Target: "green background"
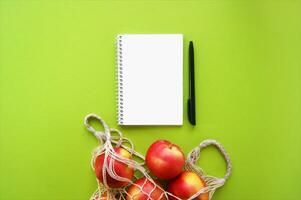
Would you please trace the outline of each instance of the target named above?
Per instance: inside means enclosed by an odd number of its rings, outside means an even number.
[[[233,173],[226,185],[215,194],[214,200],[300,200],[301,156],[301,91],[301,69],[301,2],[296,0],[270,1],[207,0],[191,1],[66,1],[10,1],[0,0],[0,200],[83,200],[88,199],[96,188],[96,181],[90,166],[91,150],[97,146],[97,140],[83,127],[83,120],[86,114],[93,112],[99,114],[112,127],[116,127],[115,92],[115,35],[121,33],[184,33],[184,101],[184,125],[180,127],[118,127],[128,137],[132,139],[138,151],[145,153],[148,145],[157,139],[167,139],[179,145],[187,153],[204,139],[211,138],[216,139],[224,145],[233,160]],[[186,114],[187,84],[187,50],[189,40],[193,40],[195,45],[197,112],[197,126],[193,127],[188,123]],[[204,151],[199,164],[204,167],[207,173],[218,176],[223,176],[225,166],[224,162],[213,148],[209,148]]]

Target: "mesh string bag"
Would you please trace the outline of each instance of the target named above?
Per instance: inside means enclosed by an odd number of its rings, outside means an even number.
[[[100,117],[95,114],[90,114],[85,117],[84,123],[88,131],[92,133],[96,137],[100,144],[93,150],[91,162],[92,169],[95,171],[95,164],[96,160],[100,155],[104,158],[101,170],[102,180],[96,179],[98,187],[89,200],[135,200],[138,195],[143,195],[144,199],[153,200],[166,200],[170,198],[178,200],[182,199],[164,190],[164,188],[155,180],[151,176],[145,165],[145,157],[138,152],[134,150],[134,145],[128,138],[124,137],[119,130],[110,128]],[[190,171],[196,173],[205,182],[205,186],[186,200],[191,200],[195,199],[201,195],[207,193],[209,194],[209,200],[211,200],[214,193],[219,187],[223,186],[230,176],[232,166],[229,156],[221,144],[214,140],[205,140],[188,154],[186,162],[184,167],[186,171]],[[218,149],[223,156],[226,162],[227,171],[223,178],[217,178],[213,176],[206,175],[202,169],[195,164],[201,155],[201,150],[210,145],[212,145]],[[122,164],[135,171],[133,178],[129,179],[122,176],[119,176],[114,167],[116,163]],[[133,159],[129,159],[117,153],[113,148],[120,147],[128,151]],[[103,131],[96,130],[88,123],[93,119],[98,121],[103,127]],[[109,187],[109,179],[113,179],[126,184],[122,187]],[[134,187],[140,191],[131,195],[128,191],[129,187]]]

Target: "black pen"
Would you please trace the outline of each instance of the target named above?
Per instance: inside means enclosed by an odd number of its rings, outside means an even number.
[[[194,70],[194,52],[193,43],[194,42],[190,41],[189,46],[189,98],[187,104],[188,102],[188,117],[189,121],[192,125],[196,125],[196,119],[195,102],[195,87]]]

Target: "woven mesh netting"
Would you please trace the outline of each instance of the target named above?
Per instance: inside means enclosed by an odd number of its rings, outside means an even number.
[[[121,132],[116,129],[109,128],[107,124],[98,116],[95,114],[90,114],[85,117],[84,123],[87,129],[98,139],[99,143],[98,147],[95,148],[92,155],[91,165],[97,176],[98,187],[90,199],[91,200],[103,200],[107,199],[112,200],[142,200],[165,200],[169,199],[176,200],[182,200],[177,196],[169,192],[165,191],[163,186],[159,182],[151,176],[145,164],[145,160],[144,156],[134,150],[134,145],[130,140],[124,137]],[[204,181],[206,187],[203,187],[198,191],[190,196],[187,200],[197,199],[200,200],[210,200],[217,188],[223,186],[230,175],[232,166],[229,156],[221,144],[214,140],[206,140],[202,142],[187,155],[187,159],[184,168],[185,171],[189,172],[193,172]],[[201,150],[210,145],[215,146],[223,156],[226,162],[227,171],[223,178],[217,178],[212,176],[206,175],[202,169],[195,164],[199,158]],[[88,123],[93,119],[98,121],[103,127],[103,131],[96,130]],[[128,171],[128,175],[132,173],[131,179],[120,174],[117,169],[119,166]],[[126,150],[129,155],[127,156],[123,156],[119,153],[115,152],[117,148]],[[95,169],[95,164],[101,161],[102,165],[100,169]],[[115,185],[110,184],[114,179]]]

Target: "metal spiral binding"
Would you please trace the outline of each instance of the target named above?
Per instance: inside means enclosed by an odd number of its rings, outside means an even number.
[[[117,81],[118,85],[117,98],[117,103],[118,107],[117,110],[118,118],[117,120],[118,124],[122,125],[123,123],[123,71],[122,52],[122,37],[123,36],[119,35],[117,37]]]

